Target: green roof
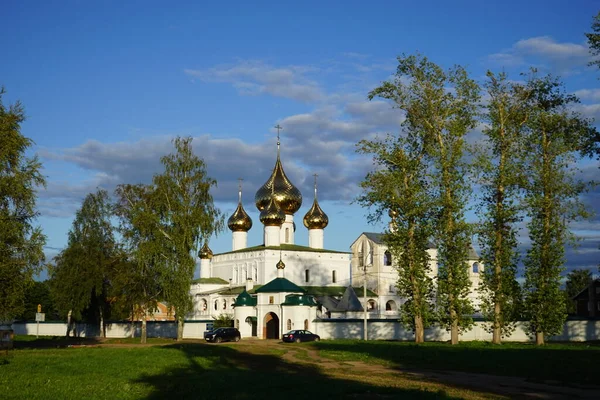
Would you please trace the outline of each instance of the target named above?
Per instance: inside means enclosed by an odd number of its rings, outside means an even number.
[[[283,304],[281,305],[290,306],[317,306],[317,302],[315,300],[313,296],[307,295],[298,295],[292,294],[294,295],[287,295]]]
[[[289,251],[308,252],[325,253],[344,254],[350,254],[349,252],[345,252],[323,249],[312,248],[307,246],[303,246],[291,244],[282,244],[279,246],[266,246],[262,245],[244,248],[239,250],[216,254],[215,255],[229,254],[233,254],[249,252],[267,250],[275,250]]]
[[[346,290],[346,286],[303,286],[307,293],[311,295],[318,296],[343,296]],[[363,289],[361,285],[361,287],[353,287],[354,291],[361,297],[363,293]],[[367,289],[367,295],[370,297],[379,297],[376,293],[369,289]]]
[[[305,293],[306,291],[292,282],[285,278],[276,278],[254,291],[257,293],[269,293],[288,292]]]
[[[247,306],[256,306],[257,302],[257,299],[253,297],[245,290],[236,298],[235,304],[234,302],[234,307]]]
[[[211,277],[213,278],[201,278],[193,280],[193,283],[208,284],[228,284],[229,282],[221,278],[215,277]]]

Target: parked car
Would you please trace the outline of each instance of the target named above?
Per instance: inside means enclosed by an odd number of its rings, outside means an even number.
[[[283,341],[286,342],[297,342],[295,343],[310,341],[320,341],[320,336],[312,333],[312,332],[305,330],[293,330],[288,332],[283,335]]]
[[[226,327],[228,328],[218,328],[204,333],[204,337],[206,341],[219,343],[225,341],[233,341],[237,342],[241,339],[241,335],[238,329],[232,328]]]

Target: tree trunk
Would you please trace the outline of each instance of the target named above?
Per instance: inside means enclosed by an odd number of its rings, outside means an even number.
[[[424,329],[422,316],[418,315],[414,317],[415,327],[415,343],[424,343]]]
[[[183,339],[183,334],[184,322],[183,318],[177,318],[177,341],[182,341]]]
[[[106,332],[104,320],[104,314],[101,306],[99,312],[100,320],[100,324],[99,328],[100,332],[99,332],[101,337],[104,338],[106,337]]]
[[[451,328],[451,344],[454,345],[458,344],[459,342],[458,325],[458,321],[456,317],[454,315]],[[451,314],[455,314],[454,310]]]
[[[544,345],[544,332],[536,332],[536,345]]]
[[[501,307],[500,303],[496,300],[494,307],[494,318],[493,333],[493,337],[492,342],[495,344],[501,344],[501,325],[499,319],[500,317]]]
[[[142,318],[141,336],[141,340],[140,343],[145,344],[147,341],[147,329],[146,312],[144,311]]]

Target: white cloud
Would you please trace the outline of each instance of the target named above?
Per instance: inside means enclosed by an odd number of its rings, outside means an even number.
[[[314,67],[301,66],[274,67],[260,61],[243,61],[235,65],[225,65],[204,69],[185,69],[184,72],[188,75],[200,79],[205,82],[219,82],[230,83],[237,88],[240,94],[247,95],[257,95],[267,93],[279,97],[287,98],[303,102],[315,102],[323,99],[324,95],[319,85],[308,77],[308,73],[316,71]]]
[[[600,101],[600,88],[596,88],[592,89],[582,89],[574,92],[574,93],[579,99],[583,100]]]
[[[548,36],[539,36],[517,41],[512,47],[504,51],[489,55],[488,59],[492,64],[510,68],[524,66],[535,66],[547,68],[554,70],[561,74],[565,74],[574,73],[573,69],[584,67],[592,59],[586,45],[566,42],[559,42]]]

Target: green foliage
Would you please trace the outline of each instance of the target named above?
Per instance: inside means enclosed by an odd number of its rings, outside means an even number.
[[[159,221],[165,253],[170,255],[168,261],[165,265],[168,269],[164,289],[164,299],[174,307],[176,319],[180,322],[177,338],[181,338],[183,318],[194,308],[189,292],[193,278],[195,263],[195,254],[200,241],[207,241],[213,233],[221,231],[224,225],[222,214],[214,205],[210,189],[216,185],[216,181],[207,176],[205,161],[193,154],[192,145],[192,138],[177,138],[173,141],[176,152],[160,158],[165,170],[162,174],[154,176],[153,182],[157,200],[155,211],[159,214]]]
[[[224,224],[222,214],[214,205],[210,190],[217,182],[207,176],[205,162],[193,154],[190,138],[176,138],[173,142],[176,152],[161,158],[164,169],[162,174],[155,175],[151,185],[120,185],[116,191],[117,201],[116,212],[120,219],[120,228],[129,256],[130,273],[122,286],[126,292],[125,296],[130,304],[141,312],[143,318],[155,308],[158,300],[168,302],[175,310],[175,316],[178,321],[178,338],[181,338],[185,314],[192,310],[192,300],[189,294],[189,290],[192,283],[195,265],[195,255],[199,243],[209,238],[213,234],[222,230]]]
[[[591,270],[587,269],[574,269],[567,275],[567,279],[565,287],[565,294],[567,306],[567,312],[570,314],[575,314],[576,310],[576,302],[572,298],[578,294],[590,284],[593,280],[593,276]]]
[[[227,327],[232,327],[234,326],[234,322],[232,316],[227,314],[221,314],[217,317],[212,317],[215,319],[214,324],[213,323],[214,328]]]
[[[531,332],[536,334],[539,344],[543,343],[545,334],[552,335],[561,332],[566,315],[565,299],[560,289],[561,275],[563,271],[565,247],[566,242],[572,238],[568,228],[569,222],[587,217],[588,213],[579,199],[579,195],[586,190],[587,184],[574,178],[576,170],[574,166],[590,137],[597,134],[590,122],[571,110],[570,106],[578,101],[575,96],[565,94],[561,82],[549,76],[541,78],[532,75],[527,82],[527,89],[532,94],[529,103],[531,113],[526,125],[527,133],[525,145],[527,160],[525,172],[528,179],[525,186],[525,204],[527,213],[530,218],[528,226],[531,243],[525,259],[525,299]]]
[[[486,121],[488,125],[483,131],[486,139],[485,146],[478,155],[475,166],[480,179],[482,195],[478,213],[481,221],[477,232],[481,249],[481,258],[485,267],[482,273],[481,290],[482,296],[481,311],[489,321],[494,343],[500,343],[501,337],[509,334],[513,331],[521,310],[520,287],[516,279],[519,256],[518,249],[518,232],[517,223],[522,220],[520,213],[521,188],[525,178],[523,174],[523,138],[529,111],[527,107],[528,93],[521,85],[510,82],[505,74],[495,75],[488,71],[488,80],[485,86],[490,98],[486,108]]]
[[[426,177],[422,172],[426,169],[427,143],[420,128],[421,121],[416,118],[407,118],[402,125],[403,131],[396,136],[389,135],[385,140],[364,140],[358,143],[357,152],[372,155],[375,168],[360,184],[364,193],[357,198],[358,204],[374,209],[369,216],[370,221],[378,221],[387,213],[391,219],[390,229],[384,233],[383,239],[392,255],[399,278],[397,284],[398,294],[408,300],[402,305],[401,321],[415,332],[415,340],[421,343],[424,339],[424,329],[430,325],[434,317],[433,306],[433,285],[430,266],[429,241],[433,233],[433,220],[435,207]],[[393,101],[394,107],[407,113],[414,112],[416,99],[412,97],[417,88],[403,84],[401,71],[394,82],[387,82],[370,92],[369,98],[379,97]],[[398,59],[401,65],[410,59]]]
[[[596,56],[600,55],[600,11],[594,18],[591,26],[593,32],[585,34],[588,40],[588,43],[590,54]],[[589,65],[594,66],[594,65],[600,67],[600,59],[597,59],[590,62]]]
[[[105,190],[98,190],[97,192],[88,194],[77,212],[70,231],[67,247],[56,257],[55,265],[50,268],[50,283],[52,296],[56,306],[64,317],[70,310],[74,319],[79,320],[84,318],[90,322],[100,324],[110,316],[111,303],[115,294],[112,290],[112,282],[117,274],[121,263],[120,255],[114,236],[114,229],[110,221],[112,214],[112,205]]]
[[[466,203],[470,188],[466,181],[467,167],[463,159],[466,145],[465,137],[467,132],[475,127],[479,94],[479,87],[468,75],[464,68],[457,66],[446,71],[424,57],[411,56],[399,59],[397,78],[400,84],[402,78],[409,80],[408,102],[411,106],[406,109],[406,117],[413,129],[422,136],[423,147],[428,161],[430,191],[435,194],[434,199],[437,211],[434,228],[434,237],[438,252],[438,278],[437,303],[439,314],[439,320],[452,334],[452,343],[458,343],[458,334],[472,325],[473,308],[468,298],[471,286],[466,262],[470,240],[470,228],[464,217]]]
[[[50,291],[50,284],[49,279],[45,281],[34,281],[26,293],[25,298],[25,312],[18,317],[19,320],[26,320],[31,321],[35,320],[35,316],[37,311],[37,306],[41,305],[43,314],[45,312],[45,320],[48,321],[65,320],[64,315],[60,315],[54,306]]]
[[[41,165],[36,156],[28,158],[24,155],[34,142],[21,134],[20,127],[25,118],[23,108],[18,101],[7,109],[2,102],[2,95],[6,92],[0,87],[0,258],[0,321],[9,321],[24,312],[24,300],[27,292],[33,281],[33,276],[40,271],[44,259],[43,248],[46,239],[40,228],[33,225],[36,215],[36,187],[45,185],[45,180],[41,173]]]

